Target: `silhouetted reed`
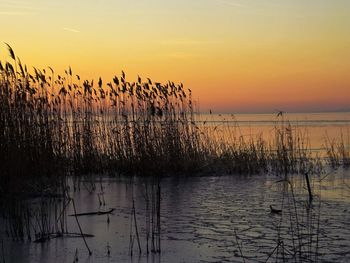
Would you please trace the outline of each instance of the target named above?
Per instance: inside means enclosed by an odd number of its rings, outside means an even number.
[[[348,130],[346,135],[345,133],[341,132],[339,137],[335,138],[329,138],[328,134],[327,136],[326,134],[325,141],[325,146],[327,154],[327,161],[331,167],[335,168],[339,166],[342,166],[346,168],[350,166],[350,134]]]
[[[183,85],[170,82],[163,84],[138,77],[136,82],[129,82],[124,72],[119,76],[115,76],[111,82],[104,83],[101,77],[97,82],[80,79],[79,75],[74,75],[70,67],[63,75],[57,75],[52,68],[42,70],[35,68],[32,73],[16,56],[12,48],[8,46],[11,61],[0,65],[0,195],[7,197],[9,201],[18,200],[18,204],[11,204],[13,211],[19,218],[8,230],[14,237],[23,238],[31,215],[22,204],[29,197],[40,197],[44,204],[47,198],[55,198],[57,219],[54,225],[58,232],[56,222],[60,222],[60,232],[64,232],[64,224],[67,184],[67,176],[81,176],[93,178],[97,175],[116,174],[147,176],[180,175],[199,173],[229,173],[252,174],[271,172],[278,174],[299,173],[321,169],[321,162],[312,155],[307,136],[284,120],[283,114],[279,115],[275,127],[273,141],[263,140],[262,134],[255,138],[246,139],[232,128],[224,124],[220,127],[198,123],[199,115],[193,105],[191,90],[185,89]],[[151,250],[160,251],[160,183],[151,185],[152,194],[148,217],[147,252],[149,238],[151,238]],[[331,144],[330,159],[332,165],[339,165],[341,156],[343,164],[349,165],[349,149],[344,140],[339,144]],[[37,224],[36,231],[44,236],[51,232],[52,222],[47,223],[48,218]],[[95,190],[95,185],[91,182],[91,189]],[[2,207],[7,202],[3,198]]]
[[[58,75],[49,67],[49,71],[36,69],[32,75],[15,55],[14,51],[9,47],[10,56],[13,61],[0,66],[0,83],[1,103],[0,124],[2,128],[0,133],[1,161],[1,191],[21,192],[23,187],[34,192],[43,191],[60,185],[60,177],[67,175],[100,174],[104,172],[138,175],[159,174],[180,174],[205,171],[208,167],[214,169],[222,167],[227,172],[248,174],[275,171],[279,173],[292,173],[309,170],[311,155],[308,140],[297,128],[292,126],[280,116],[280,120],[276,123],[274,139],[270,141],[263,140],[262,136],[248,140],[237,134],[229,127],[225,127],[220,133],[216,126],[202,125],[195,120],[200,116],[194,110],[191,92],[180,85],[170,82],[163,84],[147,79],[143,81],[139,76],[137,82],[129,82],[123,71],[120,77],[115,76],[112,82],[104,83],[101,78],[96,84],[92,81],[82,81],[78,75],[74,76],[70,67],[63,76]]]

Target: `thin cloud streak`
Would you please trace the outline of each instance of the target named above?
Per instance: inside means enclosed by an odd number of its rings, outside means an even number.
[[[36,13],[30,12],[21,12],[5,11],[0,11],[0,15],[9,16],[21,16],[36,15]]]
[[[180,59],[192,59],[198,57],[197,55],[192,54],[185,52],[174,52],[172,53],[167,53],[162,55],[161,57],[169,58]]]
[[[71,28],[67,28],[65,27],[61,29],[63,29],[63,30],[74,33],[80,33],[80,31],[76,29]]]
[[[246,5],[239,3],[227,0],[219,0],[219,2],[220,2],[227,5],[235,7],[246,7]]]
[[[7,8],[11,9],[15,9],[19,10],[17,9],[30,10],[40,10],[40,8],[29,6],[23,6],[15,5],[5,4],[4,6]]]
[[[42,8],[36,7],[34,6],[29,3],[20,1],[2,1],[1,3],[0,1],[0,6],[5,7],[7,9],[16,9],[33,10],[39,10]]]
[[[211,41],[201,40],[183,39],[176,39],[174,40],[164,40],[160,42],[163,45],[198,45],[215,44],[222,44],[222,41]]]

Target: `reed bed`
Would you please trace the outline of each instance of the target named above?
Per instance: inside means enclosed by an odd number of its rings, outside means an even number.
[[[96,84],[92,81],[81,81],[79,76],[73,74],[70,68],[65,72],[64,76],[56,75],[53,69],[45,70],[34,69],[34,74],[29,73],[27,69],[15,55],[12,49],[8,47],[12,61],[0,66],[0,83],[1,103],[0,124],[2,128],[0,133],[1,185],[1,192],[8,191],[19,192],[30,187],[32,191],[44,191],[52,183],[54,187],[60,184],[60,177],[68,175],[96,174],[105,172],[144,175],[157,173],[162,174],[182,174],[202,171],[206,168],[216,169],[218,167],[228,171],[248,174],[281,169],[288,172],[294,172],[309,165],[310,158],[309,151],[302,138],[283,120],[276,126],[274,142],[268,142],[259,137],[248,141],[230,132],[219,135],[215,127],[202,126],[195,121],[198,117],[193,106],[191,91],[172,82],[162,84],[148,79],[144,81],[139,77],[136,82],[128,82],[123,71],[120,77],[115,76],[112,82],[104,83],[101,78]]]
[[[134,176],[154,176],[158,183],[162,175],[183,175],[203,173],[218,174],[227,173],[254,174],[271,172],[277,174],[300,173],[322,170],[322,164],[320,159],[312,155],[307,136],[296,127],[291,126],[280,114],[274,130],[274,140],[265,141],[261,135],[247,140],[233,128],[223,124],[219,127],[198,122],[199,116],[192,100],[192,92],[181,84],[176,84],[170,81],[164,84],[139,77],[134,81],[128,81],[124,72],[105,83],[100,77],[97,82],[82,79],[73,73],[71,68],[67,69],[63,75],[58,75],[52,68],[28,70],[9,45],[10,62],[0,62],[0,194],[3,198],[1,204],[4,215],[7,207],[12,207],[8,214],[17,215],[13,225],[8,227],[11,236],[20,239],[30,235],[28,219],[30,212],[26,212],[25,200],[31,197],[40,197],[43,202],[40,207],[47,212],[46,202],[54,197],[55,214],[64,213],[67,200],[67,177],[72,176],[76,178],[108,174],[113,175],[120,174]],[[147,247],[151,239],[151,250],[160,251],[160,228],[159,223],[160,202],[154,195],[149,203]],[[329,152],[332,165],[339,165],[341,158],[343,164],[349,165],[349,152],[344,139],[341,143],[332,143]],[[57,231],[58,226],[47,222],[48,218],[43,212],[41,218],[47,218],[36,226],[34,231],[43,236],[50,234],[53,226]],[[151,193],[160,196],[159,184],[153,184]],[[59,220],[61,227],[59,232],[64,233],[64,215]]]
[[[185,91],[182,85],[176,85],[171,82],[165,84],[153,83],[149,78],[144,82],[139,78],[137,82],[128,82],[123,71],[121,78],[114,77],[112,82],[103,85],[101,78],[95,86],[93,80],[81,82],[79,76],[74,77],[70,68],[65,75],[55,77],[55,73],[51,68],[49,73],[43,70],[34,69],[34,74],[30,74],[27,69],[14,54],[13,50],[9,47],[10,53],[13,63],[6,62],[4,66],[0,65],[0,82],[1,102],[0,124],[2,128],[0,136],[1,154],[1,192],[10,189],[15,192],[22,192],[20,186],[45,188],[49,182],[53,182],[62,175],[96,173],[107,171],[132,174],[139,173],[145,174],[157,171],[167,171],[190,170],[201,158],[200,147],[194,119],[191,93]],[[38,178],[43,180],[43,186],[37,186]],[[23,182],[23,177],[30,181]]]

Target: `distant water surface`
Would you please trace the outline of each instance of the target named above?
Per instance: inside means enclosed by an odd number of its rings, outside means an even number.
[[[326,141],[331,141],[335,139],[339,139],[342,135],[345,141],[349,146],[350,142],[350,112],[329,112],[327,113],[285,113],[281,116],[277,116],[277,113],[271,114],[201,114],[197,121],[201,125],[211,125],[218,128],[215,130],[224,132],[228,130],[234,130],[235,134],[247,138],[255,138],[261,135],[264,139],[269,140],[273,139],[275,127],[280,127],[282,122],[286,125],[290,124],[301,132],[305,138],[309,139],[311,149],[315,151],[319,151],[324,149]]]

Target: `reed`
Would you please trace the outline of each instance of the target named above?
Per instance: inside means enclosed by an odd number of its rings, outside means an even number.
[[[150,78],[143,81],[139,76],[137,82],[129,82],[123,71],[120,77],[115,76],[112,82],[104,83],[100,77],[96,85],[93,81],[83,80],[69,68],[63,76],[56,74],[50,67],[50,71],[34,69],[34,74],[29,73],[27,69],[14,54],[13,50],[9,47],[10,57],[14,60],[0,67],[0,82],[1,104],[0,123],[2,128],[0,135],[1,185],[0,192],[10,189],[14,192],[20,192],[25,189],[35,192],[44,191],[60,185],[60,178],[69,175],[101,174],[105,172],[134,175],[161,174],[183,174],[223,168],[226,172],[249,174],[269,171],[294,173],[308,170],[312,160],[307,140],[296,127],[292,127],[283,117],[276,123],[274,141],[267,141],[261,136],[247,140],[227,126],[222,129],[197,122],[200,117],[193,105],[191,91],[184,88],[182,84],[153,82]],[[339,153],[347,160],[347,153],[339,146]]]
[[[325,140],[325,146],[327,154],[326,158],[328,163],[331,167],[335,168],[339,166],[343,166],[344,168],[348,168],[350,165],[350,136],[349,129],[345,135],[344,132],[341,132],[339,137],[337,138],[330,138],[326,133]]]
[[[274,184],[280,193],[280,200],[275,200],[279,203],[279,208],[277,209],[270,206],[271,212],[271,218],[275,227],[276,240],[276,244],[263,262],[319,262],[321,254],[319,250],[321,230],[320,222],[321,212],[321,206],[322,202],[320,194],[320,189],[311,189],[310,185],[314,185],[313,179],[320,177],[316,176],[312,178],[305,174],[305,182],[302,182],[302,186],[301,190],[296,190],[296,185],[300,185],[299,178],[291,177],[284,175],[284,179],[278,180]],[[245,258],[243,252],[244,249],[238,241],[237,234],[235,231],[236,243],[235,245],[240,252],[240,256],[244,262]],[[297,184],[294,180],[297,179]]]
[[[318,171],[322,169],[322,163],[312,155],[307,136],[285,120],[283,114],[279,114],[274,131],[274,139],[270,141],[264,140],[262,135],[247,140],[237,131],[237,127],[232,127],[225,123],[215,126],[199,122],[200,117],[193,103],[191,90],[170,81],[164,84],[138,77],[137,81],[129,81],[124,72],[105,83],[100,77],[96,84],[93,80],[82,80],[70,68],[62,75],[57,74],[52,68],[28,70],[8,44],[10,62],[0,63],[0,195],[7,198],[1,201],[1,207],[11,206],[14,225],[9,225],[8,230],[11,236],[21,239],[26,235],[31,236],[29,229],[33,215],[27,208],[26,201],[29,197],[40,197],[44,207],[34,226],[36,234],[44,236],[52,232],[52,226],[62,233],[68,229],[65,222],[67,199],[67,177],[73,177],[74,189],[79,185],[76,178],[93,178],[97,176],[122,174],[132,176],[150,176],[158,179],[150,187],[151,196],[148,203],[147,233],[147,250],[160,252],[160,194],[160,178],[165,175],[175,175],[179,176],[202,173],[227,173],[254,174],[271,172],[276,174],[299,173]],[[349,142],[342,138],[342,143],[330,143],[329,159],[334,167],[340,164],[349,165]],[[52,197],[57,219],[52,221],[44,212],[48,209],[45,204]],[[97,188],[91,179],[91,191]]]

